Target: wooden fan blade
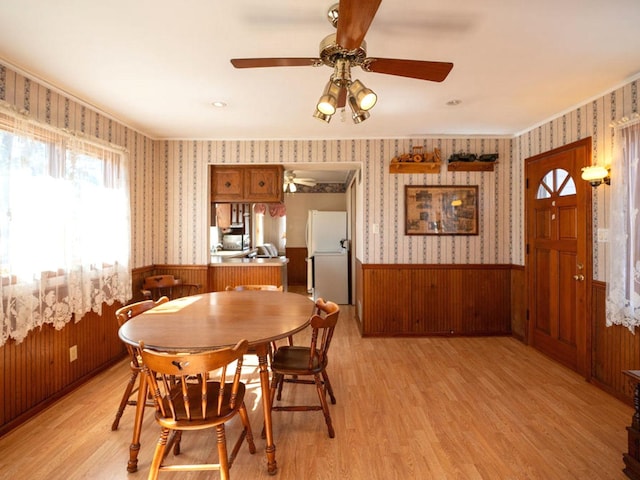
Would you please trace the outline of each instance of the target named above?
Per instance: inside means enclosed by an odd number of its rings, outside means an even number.
[[[340,0],[338,20],[336,35],[337,44],[347,50],[354,50],[360,47],[382,0]]]
[[[342,87],[339,94],[337,104],[337,108],[343,108],[346,104],[347,92],[346,88]]]
[[[245,58],[243,59],[231,59],[232,65],[236,68],[249,68],[272,67],[306,66],[315,66],[322,63],[321,59],[317,58]]]
[[[367,58],[365,64],[361,67],[367,71],[386,74],[413,78],[437,82],[441,82],[446,78],[453,67],[453,63],[397,59],[375,58]]]

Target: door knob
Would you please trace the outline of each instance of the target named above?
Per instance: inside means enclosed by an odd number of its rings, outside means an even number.
[[[576,274],[578,275],[573,275],[573,279],[577,281],[584,281],[585,279],[584,275],[580,274]]]

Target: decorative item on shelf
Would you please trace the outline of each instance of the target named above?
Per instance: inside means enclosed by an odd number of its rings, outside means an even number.
[[[604,166],[598,165],[593,165],[582,168],[581,178],[586,181],[590,183],[593,188],[597,187],[603,183],[610,186],[610,168]]]
[[[394,174],[401,173],[409,174],[420,173],[439,173],[441,164],[441,159],[440,150],[435,148],[433,152],[424,152],[424,147],[420,146],[414,146],[411,153],[406,153],[392,158],[389,168],[389,172]]]
[[[477,154],[460,152],[452,154],[449,158],[447,167],[448,171],[493,171],[499,155],[496,153],[475,155]]]

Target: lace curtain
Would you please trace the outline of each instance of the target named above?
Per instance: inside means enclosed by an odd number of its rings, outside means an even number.
[[[609,251],[606,311],[606,322],[608,326],[615,324],[625,326],[634,333],[635,327],[640,326],[640,237],[638,212],[640,208],[640,173],[638,169],[640,156],[640,121],[636,123],[619,128],[616,137],[614,157],[611,167],[612,174],[610,191],[611,199],[611,207],[609,233],[610,244]]]
[[[122,150],[85,139],[31,120],[7,108],[1,107],[0,115],[0,346],[11,337],[20,343],[30,330],[48,323],[61,330],[73,317],[77,321],[90,310],[101,315],[103,302],[111,306],[115,300],[124,303],[132,297],[130,259],[130,216],[127,156]]]

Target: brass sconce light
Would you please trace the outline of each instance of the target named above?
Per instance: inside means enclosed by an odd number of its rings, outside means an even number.
[[[597,187],[603,183],[610,185],[610,169],[606,167],[599,165],[594,165],[582,168],[581,178],[586,181],[590,183],[593,188]]]

